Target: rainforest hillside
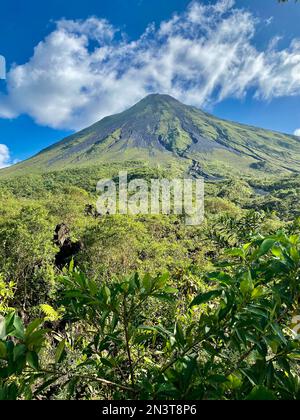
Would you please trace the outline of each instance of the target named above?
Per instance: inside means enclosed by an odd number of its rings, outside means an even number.
[[[96,400],[111,399],[213,400],[300,399],[300,347],[298,322],[300,289],[300,208],[299,201],[300,183],[299,166],[300,150],[298,138],[221,120],[164,95],[151,95],[123,114],[106,118],[93,126],[54,145],[28,160],[0,172],[0,400]],[[172,215],[99,215],[96,210],[96,184],[99,179],[109,177],[116,179],[120,169],[127,169],[130,179],[172,178],[180,176],[205,177],[205,220],[200,226],[186,226],[184,216]]]

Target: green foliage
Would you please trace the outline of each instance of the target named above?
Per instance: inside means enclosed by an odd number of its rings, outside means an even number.
[[[99,178],[117,177],[120,163],[95,167],[61,170],[28,177],[2,180],[0,184],[0,309],[1,321],[0,356],[0,398],[5,399],[226,399],[299,399],[299,343],[292,319],[298,314],[299,286],[299,204],[300,176],[211,180],[206,181],[205,221],[201,226],[187,227],[180,216],[97,216],[84,210],[95,203],[94,187]],[[55,255],[59,250],[53,243],[54,228],[60,223],[66,223],[71,231],[71,240],[81,240],[82,249],[74,258],[70,267],[60,271],[55,265]],[[142,177],[146,179],[182,173],[178,166],[155,167],[138,161],[130,163],[129,178]],[[30,346],[24,335],[29,328],[37,341],[35,347]],[[44,321],[49,331],[41,327]]]
[[[25,328],[23,322],[15,312],[11,312],[0,320],[0,400],[15,400],[21,397],[28,399],[32,399],[31,387],[31,383],[35,381],[39,375],[34,375],[39,369],[39,354],[46,338],[47,329],[41,329],[42,320],[36,319]]]
[[[44,398],[46,394],[52,398],[80,398],[196,399],[298,399],[300,395],[299,369],[300,343],[291,327],[293,314],[297,311],[300,292],[299,278],[300,248],[300,236],[279,234],[257,238],[241,247],[228,250],[218,269],[205,275],[206,288],[183,295],[174,285],[171,277],[166,274],[155,276],[137,274],[120,280],[98,283],[71,266],[60,278],[61,290],[58,305],[64,305],[63,319],[69,326],[62,333],[48,333],[48,345],[42,349],[46,331],[38,329],[42,321],[36,320],[25,329],[19,317],[12,312],[2,320],[0,348],[1,352],[1,399],[20,398]],[[46,348],[48,356],[42,357]],[[18,342],[11,341],[14,336]]]
[[[45,320],[48,321],[54,322],[60,320],[61,318],[61,314],[62,310],[60,308],[57,310],[56,310],[51,306],[47,304],[40,304],[40,306],[39,306],[42,312],[45,316]]]
[[[12,300],[14,296],[15,285],[12,281],[8,282],[8,283],[4,281],[3,276],[4,275],[0,275],[0,315],[3,314],[7,313],[10,309],[9,304]]]
[[[0,265],[2,274],[7,282],[14,282],[16,289],[15,299],[20,301],[26,306],[24,299],[31,301],[35,301],[34,292],[36,297],[39,289],[45,288],[45,281],[41,279],[40,284],[36,284],[34,289],[32,289],[32,282],[39,277],[39,273],[46,265],[52,261],[55,250],[51,242],[53,234],[47,211],[42,206],[37,203],[28,203],[15,211],[15,214],[11,214],[3,216],[0,221],[0,240],[1,244],[0,253]],[[39,293],[42,294],[42,289]]]

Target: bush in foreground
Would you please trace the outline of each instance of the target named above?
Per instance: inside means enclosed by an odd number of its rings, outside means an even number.
[[[299,275],[300,239],[298,235],[287,236],[283,233],[265,238],[260,237],[242,247],[230,249],[215,271],[206,275],[198,292],[179,286],[175,288],[171,278],[166,274],[155,277],[134,275],[128,278],[99,284],[71,266],[59,279],[61,285],[60,298],[56,308],[44,305],[48,329],[44,328],[45,319],[36,319],[25,327],[17,314],[10,309],[0,323],[0,399],[227,399],[298,399],[300,395],[299,369],[300,343],[291,322],[297,312],[300,293]]]

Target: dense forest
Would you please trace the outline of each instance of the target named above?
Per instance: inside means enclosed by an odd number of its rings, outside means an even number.
[[[300,214],[299,198],[300,176],[296,174],[284,177],[232,178],[205,181],[205,222],[198,226],[186,226],[181,216],[146,216],[98,215],[95,208],[96,198],[95,189],[96,181],[105,174],[117,177],[118,167],[103,165],[99,168],[68,169],[23,177],[0,178],[0,399],[166,399],[225,399],[298,399],[300,395],[299,367],[300,347],[296,318],[299,314]],[[172,174],[170,169],[158,170],[137,162],[130,176],[148,179]]]

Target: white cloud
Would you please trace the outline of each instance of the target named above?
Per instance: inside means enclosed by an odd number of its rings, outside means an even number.
[[[300,138],[300,128],[298,129],[296,129],[294,133],[295,136],[299,136]]]
[[[0,144],[0,169],[5,168],[5,167],[10,166],[11,162],[10,159],[10,153],[8,147],[4,144]]]
[[[7,84],[7,94],[0,96],[0,117],[9,118],[28,113],[37,123],[57,128],[79,129],[94,122],[107,115],[121,111],[151,92],[168,93],[187,103],[197,106],[206,106],[230,97],[243,98],[250,90],[257,99],[265,100],[288,95],[300,95],[300,40],[295,39],[287,48],[278,49],[278,37],[274,37],[265,51],[259,51],[253,40],[256,31],[262,24],[247,10],[234,8],[234,0],[219,0],[213,6],[193,1],[184,13],[176,15],[156,28],[151,24],[139,39],[131,41],[105,20],[94,17],[84,20],[62,20],[57,23],[55,30],[36,46],[33,55],[26,64],[14,66],[8,73]]]

